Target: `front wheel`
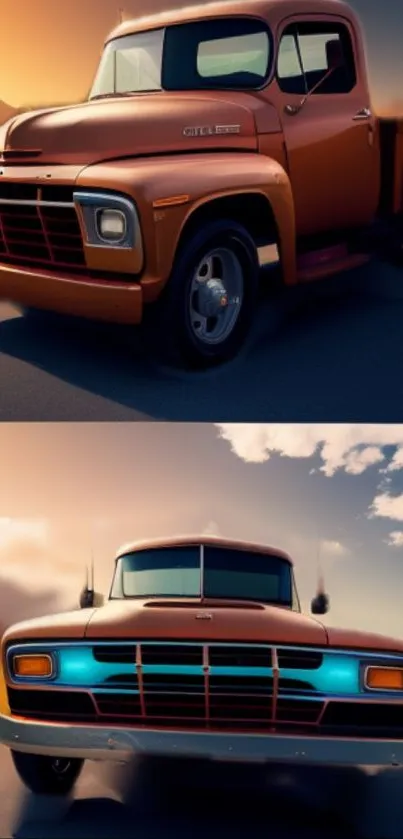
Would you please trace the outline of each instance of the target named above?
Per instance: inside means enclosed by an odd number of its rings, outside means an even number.
[[[170,278],[159,301],[150,305],[149,320],[146,329],[151,328],[152,348],[162,360],[188,367],[209,367],[234,357],[242,347],[253,318],[258,288],[259,266],[255,243],[245,228],[232,220],[221,220],[206,225],[204,229],[191,235],[180,249]]]
[[[81,772],[84,761],[76,758],[58,758],[25,753],[11,750],[11,754],[15,768],[20,778],[27,788],[34,793],[39,794],[66,796],[71,792]]]

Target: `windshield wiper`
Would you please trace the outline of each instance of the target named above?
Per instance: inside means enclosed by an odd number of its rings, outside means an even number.
[[[134,91],[127,91],[129,92],[110,93],[98,94],[91,97],[90,97],[89,101],[100,100],[98,99],[119,98],[124,98],[132,95]]]

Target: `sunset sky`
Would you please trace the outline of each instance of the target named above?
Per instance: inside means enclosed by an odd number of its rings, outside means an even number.
[[[0,0],[0,99],[14,106],[70,102],[84,98],[90,87],[105,36],[119,21],[119,8],[124,8],[125,18],[186,4],[172,0],[69,0],[65,3],[55,0]],[[367,42],[373,101],[378,110],[385,113],[403,111],[403,95],[400,82],[403,77],[403,6],[400,0],[351,0],[351,4],[362,18]]]
[[[208,532],[270,544],[290,552],[295,561],[297,580],[305,609],[315,589],[319,551],[332,604],[327,623],[403,635],[403,426],[327,426],[171,424],[4,424],[0,424],[0,626],[37,614],[75,607],[92,549],[95,555],[97,588],[108,591],[115,552],[122,543],[133,540],[179,533]]]

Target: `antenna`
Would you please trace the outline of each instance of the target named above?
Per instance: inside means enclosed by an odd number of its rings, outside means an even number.
[[[124,22],[124,18],[125,12],[124,8],[120,7],[119,8],[118,12],[119,14],[119,22],[120,24]]]
[[[89,608],[93,606],[95,597],[94,580],[94,561],[93,552],[91,552],[91,559],[90,566],[87,565],[85,571],[85,584],[82,590],[80,595],[79,602],[80,608]]]

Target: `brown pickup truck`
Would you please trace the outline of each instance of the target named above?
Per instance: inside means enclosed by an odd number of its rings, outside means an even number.
[[[196,6],[122,23],[108,38],[87,103],[26,113],[9,120],[0,131],[0,296],[31,310],[46,310],[130,325],[146,324],[145,332],[166,357],[192,365],[210,365],[234,355],[242,345],[255,310],[260,277],[274,282],[274,272],[259,270],[271,264],[285,287],[310,281],[360,265],[380,251],[386,255],[400,246],[403,196],[403,121],[380,119],[372,112],[361,25],[348,5],[338,0],[240,0]]]
[[[278,549],[210,535],[178,536],[127,545],[118,551],[109,598],[103,605],[101,594],[88,585],[81,600],[82,611],[65,612],[14,625],[2,637],[0,652],[0,744],[10,749],[15,768],[24,782],[34,793],[66,795],[72,790],[86,759],[129,763],[132,757],[185,758],[190,756],[227,763],[232,761],[294,764],[391,767],[403,764],[403,639],[324,625],[318,617],[327,613],[331,601],[320,587],[311,604],[312,616],[302,615],[291,557]]]

